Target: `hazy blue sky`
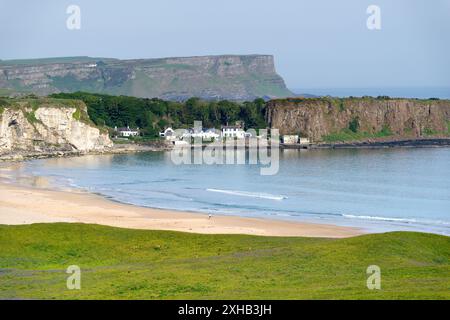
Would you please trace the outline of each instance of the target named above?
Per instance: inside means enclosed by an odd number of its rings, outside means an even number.
[[[271,54],[275,56],[277,70],[285,79],[289,88],[351,87],[450,86],[450,0],[312,0],[308,1],[296,0],[146,0],[111,1],[101,0],[38,0],[0,0],[0,59],[9,59],[83,55],[122,58],[142,58],[220,54],[249,54],[256,53]],[[66,28],[66,9],[71,3],[81,7],[81,30],[71,31]],[[366,10],[371,3],[381,7],[382,30],[367,30],[366,23],[367,17]]]

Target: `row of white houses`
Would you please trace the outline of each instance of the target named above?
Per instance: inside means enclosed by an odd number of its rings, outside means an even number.
[[[171,127],[167,128],[162,132],[159,133],[160,137],[164,138],[171,141],[178,140],[187,140],[191,138],[200,138],[203,140],[212,141],[222,138],[220,137],[229,138],[234,138],[241,139],[252,136],[250,134],[245,132],[240,126],[236,125],[237,126],[223,126],[221,131],[213,128],[200,130],[196,128],[192,129],[183,129],[175,131]],[[127,127],[119,128],[115,127],[114,130],[116,137],[137,137],[140,133],[139,128],[133,129],[128,126]]]
[[[251,137],[252,135],[244,131],[240,125],[233,126],[222,126],[221,131],[213,128],[207,129],[197,129],[199,128],[174,130],[170,127],[159,133],[160,137],[172,142],[179,141],[183,141],[187,142],[193,139],[198,138],[204,141],[215,141],[222,138],[229,139],[242,139]],[[285,135],[281,137],[281,143],[287,145],[291,145],[295,144],[306,145],[311,143],[310,139],[302,137],[298,135]],[[140,133],[139,128],[133,130],[128,126],[123,128],[119,128],[115,127],[115,133],[117,137],[125,137],[125,138],[138,136]]]
[[[162,132],[160,132],[160,137],[164,138],[169,141],[182,140],[188,140],[192,138],[201,138],[202,140],[211,141],[217,140],[223,138],[233,138],[242,139],[247,137],[251,137],[251,134],[244,131],[241,126],[223,126],[221,131],[213,128],[207,129],[184,129],[176,131],[169,127]]]

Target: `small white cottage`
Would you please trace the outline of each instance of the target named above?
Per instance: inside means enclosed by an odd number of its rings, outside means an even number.
[[[126,127],[119,128],[115,127],[115,129],[116,135],[122,137],[134,137],[139,135],[139,128],[133,129],[132,129],[128,126]]]

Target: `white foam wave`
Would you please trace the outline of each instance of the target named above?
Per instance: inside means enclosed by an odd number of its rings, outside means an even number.
[[[362,219],[369,220],[389,221],[396,222],[405,222],[414,223],[418,222],[416,219],[400,218],[387,217],[371,216],[361,215],[363,216],[356,215],[346,214],[341,215],[346,218]]]
[[[231,195],[248,197],[265,199],[272,200],[280,200],[287,199],[287,197],[279,195],[274,195],[266,193],[247,192],[245,191],[226,190],[216,189],[206,189],[206,191],[211,192],[213,192],[227,194]]]
[[[423,219],[405,218],[384,217],[374,216],[357,215],[345,214],[341,215],[346,218],[357,219],[373,220],[390,222],[411,223],[421,224],[425,225],[429,225],[450,226],[450,221],[436,220]]]

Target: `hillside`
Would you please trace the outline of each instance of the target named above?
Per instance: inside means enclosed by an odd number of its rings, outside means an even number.
[[[202,121],[203,127],[208,128],[212,127],[219,128],[223,125],[240,120],[245,122],[246,127],[253,128],[267,128],[264,117],[265,100],[256,98],[253,102],[219,101],[207,101],[196,98],[191,98],[183,102],[167,101],[159,99],[152,99],[87,93],[83,92],[63,93],[50,95],[53,98],[73,100],[81,100],[87,105],[90,118],[93,122],[101,126],[105,125],[112,128],[126,126],[139,127],[144,136],[159,136],[159,132],[170,126],[176,128],[188,128],[193,126],[195,120]]]
[[[35,93],[41,95],[62,92],[84,91],[88,92],[151,98],[155,97],[170,100],[184,100],[194,96],[207,99],[252,100],[258,97],[285,97],[293,94],[286,87],[282,78],[276,73],[273,57],[268,55],[224,55],[174,58],[123,60],[105,58],[75,57],[0,61],[0,93],[6,94],[16,92]]]
[[[206,235],[161,231],[148,231],[121,229],[94,225],[74,224],[39,224],[19,226],[0,226],[0,299],[244,299],[450,299],[449,287],[450,283],[450,238],[438,235],[403,232],[367,235],[343,239],[261,237],[238,235]],[[81,290],[66,290],[66,268],[71,265],[78,265],[81,269]],[[366,286],[367,275],[366,270],[369,265],[378,265],[381,270],[381,290],[368,290]]]
[[[446,137],[450,136],[450,100],[442,100],[430,99],[426,100],[414,99],[400,99],[385,97],[373,98],[369,97],[357,98],[303,98],[281,99],[269,101],[266,107],[266,119],[271,127],[279,129],[281,134],[298,134],[309,138],[313,141],[318,142],[363,141],[382,139],[435,137],[439,136]]]

